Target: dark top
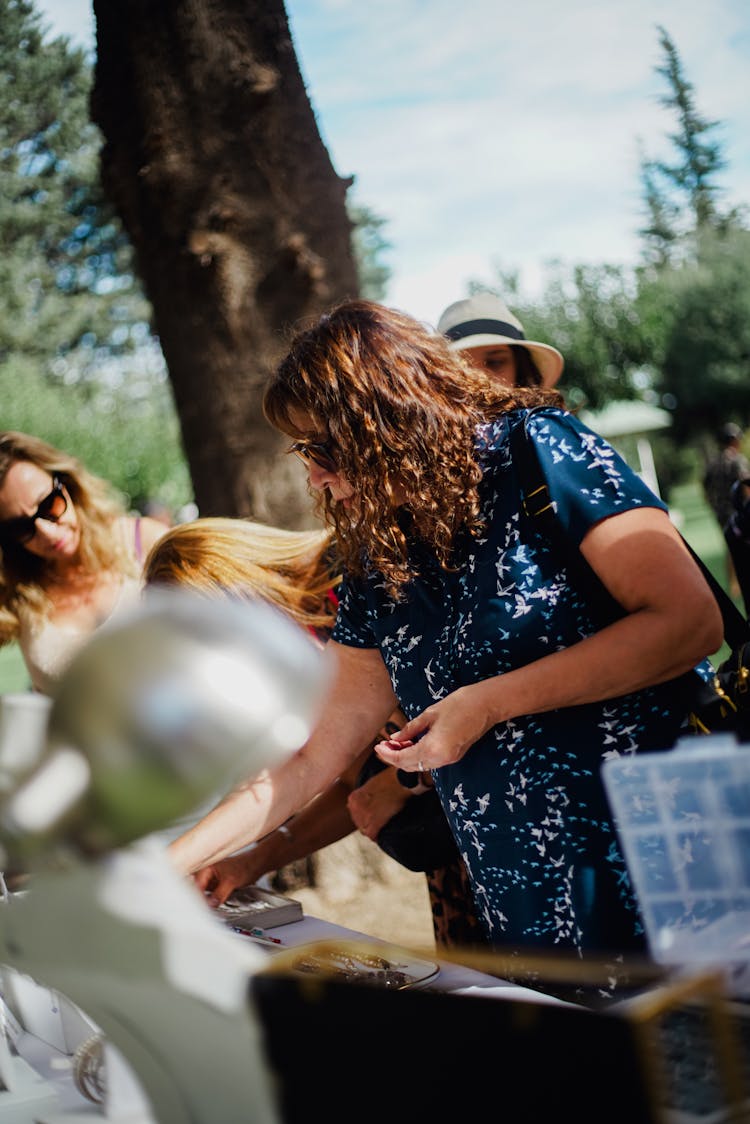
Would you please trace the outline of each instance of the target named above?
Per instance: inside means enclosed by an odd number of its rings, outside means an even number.
[[[736,480],[750,476],[750,464],[744,454],[734,448],[728,448],[721,451],[707,466],[703,479],[703,485],[706,498],[719,524],[723,528],[733,512],[733,506],[730,493],[733,484]]]
[[[456,763],[433,772],[435,784],[469,872],[480,917],[489,939],[499,945],[566,948],[643,949],[642,932],[598,769],[607,756],[672,746],[686,714],[684,678],[612,700],[525,716],[495,726]],[[460,686],[522,666],[597,630],[585,589],[575,586],[551,543],[520,511],[521,485],[508,448],[509,427],[519,424],[523,411],[514,411],[479,429],[478,448],[484,476],[479,490],[488,530],[480,539],[465,535],[457,551],[455,572],[443,572],[424,543],[410,542],[421,576],[410,584],[404,601],[391,600],[376,573],[363,580],[345,579],[333,638],[344,645],[380,649],[402,708],[410,719]],[[666,508],[605,440],[564,410],[551,408],[536,412],[529,425],[561,524],[576,545],[600,519],[640,506]]]

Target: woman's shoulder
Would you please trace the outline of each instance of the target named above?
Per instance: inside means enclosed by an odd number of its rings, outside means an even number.
[[[139,517],[141,543],[142,545],[143,559],[154,544],[166,533],[169,528],[161,521],[148,516]]]
[[[564,408],[551,406],[545,406],[519,412],[516,424],[522,425],[529,440],[544,454],[550,457],[555,464],[562,461],[609,460],[617,456],[608,440],[593,430],[575,414]]]
[[[168,529],[164,523],[151,517],[127,514],[119,518],[118,522],[120,531],[127,550],[134,555],[137,561],[142,564],[153,545],[165,534]]]
[[[562,408],[555,406],[543,406],[541,407],[517,407],[506,411],[482,424],[477,431],[477,449],[480,456],[487,466],[507,461],[511,454],[511,440],[522,428],[530,439],[537,443],[559,438],[569,426],[572,415]]]

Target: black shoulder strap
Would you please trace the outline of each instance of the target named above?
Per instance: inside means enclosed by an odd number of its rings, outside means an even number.
[[[555,514],[555,510],[534,443],[528,435],[526,427],[532,410],[510,433],[511,455],[519,473],[523,495],[523,510],[530,519],[536,520],[550,541],[554,542],[567,558],[572,569],[580,575],[589,589],[595,591],[604,619],[614,620],[623,615],[623,609],[606,589],[580,552],[571,542]],[[717,601],[723,618],[725,641],[733,649],[750,640],[750,625],[702,560],[681,535],[688,550],[703,574]]]
[[[556,515],[554,503],[550,495],[545,475],[539,461],[536,446],[527,433],[527,424],[534,411],[532,410],[510,431],[510,452],[521,482],[523,512],[557,548],[573,580],[591,599],[597,621],[609,623],[624,616],[624,609],[608,591],[577,547],[573,544]]]
[[[738,608],[701,559],[683,536],[683,540],[687,548],[700,568],[718,603],[724,624],[725,641],[732,650],[736,648],[750,640],[750,623],[742,615]]]

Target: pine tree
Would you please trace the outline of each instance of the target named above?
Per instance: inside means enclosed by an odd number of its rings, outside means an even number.
[[[673,163],[659,162],[656,166],[665,178],[687,196],[695,229],[716,220],[717,214],[715,199],[719,189],[712,179],[726,164],[718,142],[707,139],[708,134],[718,128],[719,122],[706,120],[698,113],[694,98],[694,87],[685,77],[680,57],[674,44],[664,27],[659,27],[660,44],[664,52],[665,62],[655,70],[668,82],[669,91],[659,99],[661,104],[674,112],[677,118],[677,130],[669,135],[677,153],[677,161]]]
[[[667,83],[667,90],[659,99],[660,104],[673,113],[676,119],[676,127],[668,135],[674,151],[673,161],[641,158],[641,180],[647,224],[640,232],[646,243],[647,255],[659,265],[669,261],[680,241],[706,227],[723,229],[731,217],[720,213],[716,200],[721,190],[714,179],[726,164],[719,141],[708,138],[719,126],[719,122],[706,119],[697,110],[693,86],[686,77],[679,53],[667,31],[659,25],[659,40],[664,60],[655,70]]]

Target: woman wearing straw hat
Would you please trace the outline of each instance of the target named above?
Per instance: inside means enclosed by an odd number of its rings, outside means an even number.
[[[564,359],[560,352],[548,344],[526,339],[522,324],[499,296],[489,293],[480,293],[466,299],[455,302],[444,310],[438,322],[438,331],[448,338],[450,350],[462,351],[474,366],[487,372],[506,386],[536,387],[554,388],[563,371]]]

